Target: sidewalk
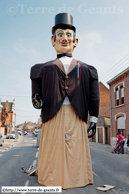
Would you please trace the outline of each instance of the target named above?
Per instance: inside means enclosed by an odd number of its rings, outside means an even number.
[[[6,139],[6,136],[4,136],[4,147],[14,147],[16,143],[17,144],[23,137],[23,135],[21,135],[21,137],[20,135],[18,139]]]
[[[120,157],[129,159],[129,154],[126,147],[125,149],[124,147],[124,154],[121,154],[111,153],[112,151],[112,146],[110,145],[99,143],[93,142],[89,142],[90,147],[95,149],[100,150],[107,153],[115,155]]]

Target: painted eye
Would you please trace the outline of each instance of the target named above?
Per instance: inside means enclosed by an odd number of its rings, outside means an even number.
[[[62,34],[59,34],[59,37],[62,37]]]
[[[72,36],[70,35],[72,34],[67,34],[68,37]]]

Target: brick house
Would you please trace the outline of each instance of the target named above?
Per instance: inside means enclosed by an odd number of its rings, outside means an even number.
[[[105,144],[110,144],[110,134],[111,136],[110,129],[110,106],[109,89],[101,82],[99,82],[99,88],[100,98],[99,113],[98,120],[96,126],[97,126],[96,129],[96,133],[92,139],[92,141]]]
[[[31,132],[32,131],[39,126],[37,125],[39,124],[34,123],[29,121],[30,122],[21,123],[23,124],[18,124],[16,127],[21,129],[25,131]]]
[[[107,82],[108,85],[109,83],[110,91],[110,101],[111,107],[110,105],[111,119],[111,144],[112,144],[116,143],[114,142],[116,138],[116,133],[118,132],[124,136],[126,139],[129,132],[129,67],[123,71]],[[125,145],[126,147],[126,144]]]
[[[99,86],[100,98],[100,103],[99,112],[99,116],[105,115],[106,116],[110,116],[110,104],[109,89],[101,82],[99,82]]]
[[[1,116],[0,114],[1,122],[1,126],[4,127],[4,135],[6,135],[10,130],[10,132],[15,129],[15,100],[14,98],[13,102],[7,102],[9,101],[3,102],[1,102],[2,109],[3,111],[6,115],[5,121],[3,121],[2,116],[2,112],[0,112]],[[9,123],[13,124],[12,125],[12,126],[10,129],[8,126]]]
[[[38,125],[35,123],[33,123],[29,121],[29,122],[26,123],[25,130],[29,131],[30,132],[36,128],[37,128]]]
[[[4,128],[1,126],[2,122],[1,123],[2,110],[3,106],[1,104],[1,97],[0,100],[0,132],[2,135],[3,137],[4,135]]]

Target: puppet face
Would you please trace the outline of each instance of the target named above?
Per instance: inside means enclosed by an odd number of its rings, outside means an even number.
[[[75,38],[75,42],[73,42],[74,37],[73,35],[73,31],[69,29],[60,29],[60,28],[56,30],[55,35],[56,33],[56,38],[54,42],[54,40],[55,36],[53,35],[51,39],[52,43],[52,44],[54,47],[57,53],[64,53],[68,52],[72,53],[73,52],[75,47],[77,46],[78,40],[79,39]]]

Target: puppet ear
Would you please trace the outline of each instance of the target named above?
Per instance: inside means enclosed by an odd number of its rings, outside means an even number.
[[[78,39],[79,38],[75,37],[75,42],[73,43],[74,47],[75,48],[78,44]]]
[[[54,42],[55,35],[52,35],[51,40],[51,41],[53,48],[55,45],[55,40]]]

